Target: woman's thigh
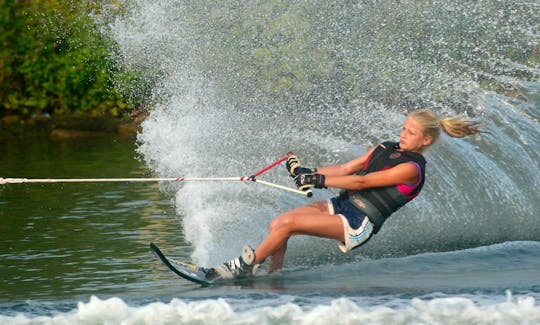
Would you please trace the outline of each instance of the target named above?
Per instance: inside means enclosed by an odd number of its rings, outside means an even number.
[[[328,214],[329,213],[329,209],[328,202],[326,201],[317,201],[291,210],[283,214],[286,214],[284,215],[291,214],[299,214],[308,213],[319,214],[324,213]]]
[[[291,235],[309,235],[330,238],[340,240],[344,239],[343,225],[341,217],[329,213],[328,204],[326,201],[321,201],[297,208],[286,213],[279,217],[279,223],[286,224],[289,230]]]

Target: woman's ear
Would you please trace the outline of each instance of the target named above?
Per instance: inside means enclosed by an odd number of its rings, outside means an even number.
[[[424,136],[423,143],[424,146],[428,146],[432,144],[433,140],[433,137],[431,136]]]

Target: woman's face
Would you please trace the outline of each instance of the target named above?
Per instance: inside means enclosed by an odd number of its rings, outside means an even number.
[[[423,149],[431,144],[432,140],[432,136],[425,136],[422,131],[418,122],[412,117],[408,117],[404,124],[400,134],[400,140],[399,144],[401,150],[405,151],[422,152]]]

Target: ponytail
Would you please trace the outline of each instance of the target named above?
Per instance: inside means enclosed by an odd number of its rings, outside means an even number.
[[[420,126],[424,135],[433,137],[432,144],[440,137],[441,129],[450,136],[460,138],[470,135],[478,134],[482,132],[479,128],[481,123],[472,121],[468,121],[460,117],[439,118],[433,111],[427,109],[414,111],[408,115],[412,117],[420,124]]]
[[[457,117],[446,118],[440,119],[440,123],[445,133],[452,137],[462,138],[469,135],[473,135],[481,132],[479,129],[482,123],[471,121],[467,121],[461,118]]]

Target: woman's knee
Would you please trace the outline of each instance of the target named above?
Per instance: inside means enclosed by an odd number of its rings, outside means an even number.
[[[269,227],[269,232],[283,231],[290,232],[293,230],[294,222],[294,218],[292,215],[288,214],[284,214],[275,218],[271,223]]]

